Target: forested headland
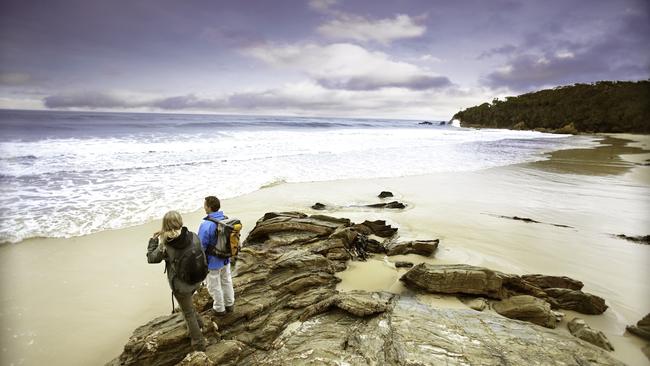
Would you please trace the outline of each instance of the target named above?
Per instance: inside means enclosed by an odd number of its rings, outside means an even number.
[[[611,132],[650,133],[650,80],[634,82],[610,81],[600,81],[593,84],[578,84],[533,92],[514,97],[507,97],[503,100],[495,99],[490,103],[486,103],[460,111],[454,115],[452,119],[458,119],[463,127],[502,128],[561,133],[588,133]]]

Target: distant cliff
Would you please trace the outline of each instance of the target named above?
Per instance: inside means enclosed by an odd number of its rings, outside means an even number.
[[[609,132],[650,133],[650,80],[634,82],[601,81],[594,84],[577,84],[570,86],[564,86],[521,95],[516,97],[507,97],[505,101],[495,99],[490,103],[486,103],[460,111],[454,115],[452,119],[458,119],[463,127],[503,128],[562,133],[573,133],[584,132],[588,133]]]

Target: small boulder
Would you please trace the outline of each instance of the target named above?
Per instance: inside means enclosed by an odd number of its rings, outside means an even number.
[[[517,295],[493,304],[493,309],[498,313],[508,318],[521,320],[531,322],[549,328],[555,328],[557,324],[556,314],[551,309],[550,304],[542,300],[529,295]]]
[[[613,347],[606,337],[603,332],[592,329],[583,319],[575,318],[569,322],[567,326],[571,334],[578,338],[593,344],[604,349],[609,351],[613,351],[615,349]]]
[[[416,254],[429,257],[438,247],[439,238],[434,240],[418,240],[406,242],[401,242],[391,243],[387,245],[387,255],[390,256],[404,254]]]
[[[645,317],[638,321],[636,325],[630,325],[626,327],[628,331],[647,340],[650,340],[650,313],[645,316]]]
[[[579,290],[574,290],[563,288],[548,288],[544,290],[548,296],[552,297],[560,308],[576,311],[585,314],[602,314],[608,307],[605,303],[604,299],[592,294],[585,293]]]
[[[485,310],[488,306],[489,304],[485,298],[479,297],[480,298],[476,298],[468,300],[468,301],[464,303],[470,308],[477,311],[481,311]]]
[[[326,207],[327,206],[321,203],[318,202],[311,206],[312,209],[317,210],[324,210]]]
[[[393,197],[393,193],[389,191],[382,191],[378,196],[378,197],[383,199],[384,198]]]
[[[411,262],[403,261],[395,261],[394,264],[396,268],[410,268],[414,266],[415,265]]]
[[[433,125],[433,123],[429,121],[424,121],[417,124],[421,125]]]

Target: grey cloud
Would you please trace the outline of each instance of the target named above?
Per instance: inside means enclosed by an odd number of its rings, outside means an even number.
[[[92,109],[113,108],[128,108],[139,107],[138,103],[133,103],[126,99],[108,93],[102,92],[91,91],[89,92],[66,93],[49,96],[44,98],[43,102],[46,107],[54,109],[77,108],[88,108]]]
[[[516,51],[517,47],[513,45],[509,44],[502,46],[493,48],[486,51],[480,54],[477,58],[478,60],[489,58],[496,55],[510,55]]]
[[[226,103],[220,99],[215,99],[199,98],[192,94],[182,96],[178,96],[161,99],[146,103],[148,107],[153,107],[168,110],[199,109],[203,109],[207,110],[214,109],[218,109],[226,106]]]
[[[377,90],[382,88],[393,87],[404,88],[414,90],[423,90],[447,87],[452,85],[451,81],[446,77],[442,76],[435,76],[421,75],[397,81],[386,81],[368,77],[356,77],[344,80],[338,79],[318,79],[317,82],[322,86],[329,89],[341,89],[358,91],[363,90]]]
[[[521,49],[527,51],[520,53],[514,51],[506,65],[499,70],[487,74],[482,81],[484,85],[495,88],[504,87],[519,91],[526,91],[546,86],[568,84],[579,82],[591,82],[599,80],[634,80],[645,79],[649,77],[650,52],[647,47],[650,31],[647,14],[639,13],[632,13],[621,19],[619,26],[606,32],[607,36],[581,42],[564,39],[555,39],[542,35],[530,35],[525,38],[525,44]],[[535,53],[535,49],[542,50]]]

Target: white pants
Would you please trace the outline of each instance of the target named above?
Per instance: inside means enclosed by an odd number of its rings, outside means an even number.
[[[230,306],[234,305],[234,292],[231,275],[230,264],[228,264],[217,270],[210,270],[207,276],[207,289],[213,299],[213,307],[215,311],[221,312],[225,311],[225,306]]]

